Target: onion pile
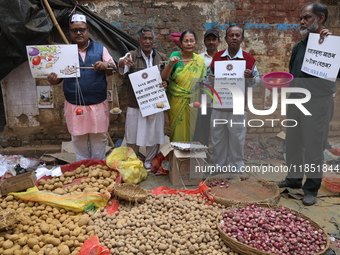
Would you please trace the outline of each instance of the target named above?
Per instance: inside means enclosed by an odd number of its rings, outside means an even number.
[[[230,237],[236,240],[259,250],[276,254],[286,255],[297,254],[305,255],[318,253],[323,251],[328,243],[322,229],[316,229],[308,220],[298,216],[295,212],[283,207],[273,208],[261,207],[253,204],[246,207],[240,208],[234,208],[222,212],[222,220],[219,227]]]

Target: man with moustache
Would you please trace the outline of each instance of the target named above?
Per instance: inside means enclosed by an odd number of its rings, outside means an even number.
[[[204,44],[206,48],[206,51],[200,54],[203,58],[207,67],[208,68],[209,68],[214,55],[218,51],[218,47],[220,43],[220,38],[219,31],[215,29],[209,29],[205,32],[204,37]]]
[[[304,6],[300,14],[300,34],[305,37],[302,41],[298,42],[293,48],[289,66],[290,73],[294,75],[295,79],[290,86],[304,88],[311,92],[311,99],[303,105],[312,115],[305,116],[295,104],[288,104],[287,119],[295,120],[298,124],[295,126],[294,122],[287,124],[286,137],[286,161],[289,171],[284,181],[277,183],[280,188],[288,187],[295,188],[302,188],[304,193],[302,203],[308,207],[316,203],[318,191],[321,185],[323,171],[325,142],[328,135],[329,123],[332,117],[334,104],[333,99],[333,95],[336,90],[336,83],[310,75],[301,71],[304,57],[308,40],[309,33],[316,33],[320,34],[320,39],[331,34],[324,26],[328,16],[328,10],[326,5],[318,2],[311,2]],[[291,93],[289,98],[295,99],[304,98],[304,94],[295,93]],[[304,174],[306,175],[306,180],[302,185]]]
[[[128,106],[126,116],[125,131],[125,135],[127,146],[132,148],[136,154],[139,152],[139,146],[146,146],[146,157],[144,163],[144,168],[149,169],[151,165],[151,161],[159,151],[160,145],[164,143],[164,113],[161,112],[144,117],[142,115],[135,95],[131,83],[129,79],[127,79],[127,90]],[[128,52],[124,57],[120,58],[118,65],[120,74],[132,73],[147,68],[149,68],[155,65],[159,65],[162,61],[166,61],[166,55],[153,49],[155,36],[154,29],[148,26],[143,26],[137,33],[139,44],[139,48],[133,51]],[[167,84],[164,80],[161,87],[166,88]]]
[[[78,45],[78,54],[80,67],[84,67],[78,71],[80,72],[80,78],[58,78],[56,73],[53,72],[48,75],[47,79],[50,84],[55,85],[63,81],[63,89],[65,97],[64,113],[68,129],[71,135],[72,141],[76,154],[76,161],[88,159],[105,159],[106,155],[107,135],[109,124],[109,110],[107,98],[107,86],[106,75],[112,75],[112,69],[116,68],[114,61],[105,47],[90,40],[90,34],[85,15],[79,14],[74,14],[71,18],[69,26],[70,37],[73,43]],[[75,114],[79,107],[84,112],[81,114]]]
[[[213,125],[212,121],[211,122],[211,140],[213,147],[213,159],[214,163],[221,167],[225,166],[233,170],[231,172],[240,172],[244,165],[244,147],[247,130],[245,123],[247,118],[247,111],[245,110],[243,115],[234,115],[232,109],[216,108],[212,108],[211,120],[220,119],[226,120],[230,123],[239,123],[232,125]],[[215,63],[219,61],[237,61],[241,60],[246,62],[244,73],[245,83],[245,87],[257,87],[260,82],[260,78],[256,63],[256,59],[250,54],[242,50],[241,44],[244,42],[244,29],[236,25],[232,25],[226,29],[225,40],[229,48],[216,53],[213,58],[210,66],[212,73],[215,73]]]

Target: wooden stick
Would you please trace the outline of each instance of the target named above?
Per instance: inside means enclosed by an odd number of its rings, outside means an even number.
[[[192,59],[190,60],[180,60],[177,62],[185,62],[194,61],[198,61],[196,59]],[[171,61],[160,61],[160,64],[164,63],[168,63]]]
[[[75,67],[78,69],[94,69],[94,67]],[[109,69],[113,70],[115,68],[106,68],[106,70],[111,70]]]
[[[56,27],[65,43],[68,44],[69,44],[69,43],[65,35],[59,25],[56,19],[50,6],[48,2],[48,0],[43,0],[46,7],[52,20],[55,27]]]
[[[111,147],[114,147],[114,144],[112,139],[108,131],[106,132],[109,143]]]

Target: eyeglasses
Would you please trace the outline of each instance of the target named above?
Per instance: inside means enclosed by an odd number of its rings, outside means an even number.
[[[186,40],[182,42],[186,44],[192,43],[195,43],[197,41],[193,40]]]
[[[74,34],[77,34],[79,32],[82,34],[84,34],[88,28],[73,28],[69,30],[71,31],[70,32]]]

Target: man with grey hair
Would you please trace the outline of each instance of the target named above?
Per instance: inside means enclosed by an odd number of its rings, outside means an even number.
[[[332,117],[334,106],[333,95],[336,90],[336,83],[331,81],[319,78],[301,71],[308,40],[309,33],[316,33],[320,34],[320,43],[325,36],[332,34],[323,27],[328,17],[328,10],[326,5],[319,2],[310,2],[304,6],[300,14],[300,34],[305,37],[302,41],[298,42],[293,48],[289,66],[290,73],[294,75],[295,79],[290,86],[304,88],[311,92],[311,99],[303,105],[312,114],[307,116],[294,104],[288,104],[287,118],[295,121],[288,124],[286,132],[286,161],[289,171],[284,181],[277,183],[280,188],[288,187],[293,188],[302,188],[304,193],[303,204],[307,206],[315,204],[317,200],[317,194],[321,185],[324,166],[324,156],[325,142],[328,135],[329,123]],[[291,93],[290,98],[294,99],[303,98],[305,94]],[[303,185],[302,183],[305,174],[306,179]]]
[[[140,146],[146,146],[146,157],[144,163],[145,168],[149,169],[151,165],[151,161],[159,151],[160,144],[164,143],[164,113],[161,112],[144,117],[142,115],[130,81],[126,78],[127,88],[128,108],[127,108],[125,128],[125,135],[127,146],[132,148],[137,155]],[[143,26],[137,33],[139,45],[138,49],[128,52],[124,57],[120,58],[118,65],[120,74],[134,73],[134,72],[157,65],[166,60],[166,55],[153,49],[155,36],[153,27]],[[163,88],[167,86],[165,80],[162,84]]]

